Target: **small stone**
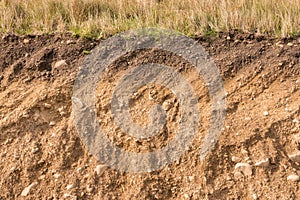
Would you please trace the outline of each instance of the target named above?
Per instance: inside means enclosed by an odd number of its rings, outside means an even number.
[[[238,172],[234,172],[234,179],[239,180],[243,178],[243,174],[241,172],[237,171]]]
[[[240,158],[236,156],[232,156],[231,160],[235,163],[237,163],[241,161],[241,158]]]
[[[300,163],[300,151],[298,151],[292,154],[289,154],[288,156],[291,160],[295,162]]]
[[[146,171],[149,173],[152,172],[152,171],[149,167]]]
[[[166,100],[168,101],[164,101],[162,105],[162,108],[166,111],[168,111],[172,106],[172,104],[170,100]]]
[[[262,167],[268,167],[270,165],[269,158],[265,158],[267,159],[264,159],[255,163],[255,166]]]
[[[257,198],[259,197],[255,194],[252,194],[252,198],[255,200],[259,199]]]
[[[229,36],[227,36],[226,39],[229,40],[232,38]]]
[[[293,46],[293,44],[294,43],[291,42],[287,43],[287,46]]]
[[[186,192],[183,196],[184,199],[190,199],[190,197]]]
[[[57,124],[53,121],[52,121],[48,124],[51,126],[55,126]]]
[[[66,114],[64,110],[64,109],[63,105],[62,107],[58,108],[58,111],[60,114],[62,116]]]
[[[281,62],[279,63],[278,64],[279,67],[283,66],[283,63]]]
[[[265,182],[269,182],[271,180],[269,178],[265,178],[263,179]]]
[[[153,100],[154,99],[152,95],[149,94],[149,100]]]
[[[235,170],[242,172],[243,174],[247,176],[251,176],[252,174],[252,166],[250,164],[246,163],[237,163],[235,166]]]
[[[88,185],[86,187],[86,191],[89,193],[91,193],[94,189],[92,186]]]
[[[45,102],[44,107],[49,109],[50,107],[51,109],[51,104],[46,103]]]
[[[275,45],[279,47],[283,47],[283,43],[282,45],[280,41],[275,44]]]
[[[81,195],[82,198],[85,194],[85,192],[81,192],[80,196]]]
[[[23,42],[25,44],[27,44],[31,41],[28,39],[24,39]]]
[[[65,60],[59,60],[61,61],[57,61],[54,65],[54,68],[60,68],[64,66],[67,66],[67,64]]]
[[[300,134],[295,134],[294,136],[293,134],[294,141],[296,144],[300,144]]]
[[[100,176],[101,175],[102,175],[106,168],[106,166],[104,165],[97,165],[95,169],[96,174]]]
[[[269,115],[268,111],[264,111],[263,114],[264,116],[268,116]]]
[[[194,180],[194,176],[189,176],[188,178],[190,182],[193,182]]]
[[[10,138],[6,139],[7,140],[3,143],[6,145],[11,143],[12,142],[12,138]]]
[[[248,121],[252,120],[252,118],[250,117],[245,117],[245,120]]]
[[[24,118],[29,118],[29,114],[26,112],[24,112],[22,116]]]
[[[244,149],[241,149],[241,153],[245,155],[249,154],[248,153],[248,151]]]
[[[52,176],[56,179],[58,179],[62,176],[60,174],[56,173]]]
[[[68,186],[67,184],[66,189],[69,190],[73,188],[73,185],[71,184],[69,185]]]
[[[298,175],[294,174],[290,175],[287,177],[288,182],[289,181],[293,181],[295,182],[299,181],[300,177]]]
[[[66,43],[67,45],[72,44],[75,42],[71,40],[67,40]]]
[[[35,182],[31,184],[27,187],[25,188],[24,189],[21,194],[21,196],[27,196],[29,194],[31,189],[36,185],[37,185],[37,182]]]
[[[39,150],[39,148],[37,147],[33,147],[31,150],[32,153],[34,154],[38,152]]]
[[[68,193],[66,193],[62,196],[65,198],[69,198],[73,196],[72,195]]]
[[[79,173],[80,173],[84,170],[80,167],[79,168],[78,167],[76,171]]]

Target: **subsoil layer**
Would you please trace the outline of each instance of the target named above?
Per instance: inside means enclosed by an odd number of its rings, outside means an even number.
[[[167,52],[161,52],[152,50],[136,52],[119,59],[105,72],[97,89],[97,100],[96,105],[99,124],[107,134],[108,138],[122,148],[136,153],[156,150],[163,147],[174,138],[181,112],[176,97],[171,91],[158,85],[151,85],[141,88],[132,97],[130,112],[135,123],[146,126],[149,122],[148,111],[153,104],[160,104],[167,109],[167,125],[157,135],[147,140],[136,139],[123,132],[115,125],[110,109],[111,96],[118,81],[128,70],[142,63],[152,62],[164,64],[175,68],[190,82],[198,99],[198,105],[201,115],[199,130],[191,146],[178,160],[158,171],[137,174],[119,171],[105,166],[88,153],[81,140],[72,120],[72,100],[73,84],[82,61],[100,41],[77,38],[67,34],[61,35],[20,36],[10,35],[2,35],[0,41],[0,186],[0,199],[297,199],[300,195],[299,187],[300,165],[300,39],[275,39],[253,34],[223,33],[220,38],[212,39],[201,38],[197,39],[210,55],[219,69],[224,82],[227,103],[225,124],[216,146],[203,162],[200,162],[200,148],[209,127],[210,109],[210,98],[205,84],[189,64],[178,57]]]

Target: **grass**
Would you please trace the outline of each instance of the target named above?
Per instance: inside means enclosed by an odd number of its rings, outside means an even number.
[[[125,30],[146,27],[157,27],[177,30],[190,36],[207,35],[222,31],[239,30],[245,32],[256,32],[276,36],[288,36],[299,35],[300,31],[300,0],[214,0],[108,0],[0,0],[0,32],[12,32],[20,34],[34,34],[60,32],[64,32],[68,31],[80,36],[89,37],[106,37]]]

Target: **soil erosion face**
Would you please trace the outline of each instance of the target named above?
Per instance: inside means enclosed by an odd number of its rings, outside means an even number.
[[[87,152],[78,135],[71,116],[72,108],[71,100],[74,80],[79,67],[87,53],[97,45],[100,41],[74,38],[68,35],[26,36],[3,35],[0,44],[1,51],[0,62],[0,199],[296,199],[300,194],[298,187],[300,171],[300,89],[300,41],[295,39],[273,39],[251,34],[234,34],[228,33],[215,40],[198,39],[200,43],[209,53],[219,69],[224,81],[227,101],[226,118],[222,134],[215,148],[201,164],[199,157],[201,144],[208,129],[211,107],[211,100],[205,83],[190,65],[175,55],[165,52],[151,50],[136,52],[124,56],[110,66],[99,83],[96,93],[96,107],[99,124],[111,141],[121,148],[135,153],[153,151],[163,147],[175,137],[178,122],[182,111],[175,95],[168,89],[160,85],[147,85],[139,89],[132,97],[130,103],[130,114],[135,124],[146,125],[150,123],[148,112],[152,105],[160,103],[166,112],[166,126],[156,135],[148,139],[137,139],[125,133],[113,122],[110,104],[113,91],[120,78],[129,70],[142,63],[153,62],[167,65],[179,71],[191,84],[198,99],[198,107],[201,115],[199,129],[193,143],[177,162],[172,163],[160,170],[149,173],[133,174],[119,171],[106,167]]]

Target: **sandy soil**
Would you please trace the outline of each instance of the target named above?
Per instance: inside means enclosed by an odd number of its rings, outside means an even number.
[[[79,67],[88,52],[101,41],[75,38],[69,35],[18,36],[12,35],[2,35],[0,41],[1,54],[0,61],[0,199],[297,199],[300,195],[299,187],[300,165],[300,85],[300,39],[274,39],[252,34],[224,33],[217,39],[198,38],[199,43],[207,50],[221,72],[227,94],[227,115],[222,134],[215,148],[201,164],[199,157],[199,148],[209,125],[210,99],[204,81],[180,58],[166,52],[150,51],[135,52],[114,63],[106,73],[97,90],[97,112],[100,126],[108,132],[107,136],[119,146],[129,151],[140,152],[157,149],[167,144],[172,138],[180,113],[180,109],[175,97],[170,90],[156,85],[142,88],[138,92],[132,99],[131,113],[134,121],[139,124],[148,124],[147,111],[154,103],[163,104],[168,101],[168,125],[162,132],[149,140],[137,140],[121,132],[111,120],[109,105],[111,95],[117,82],[130,68],[148,61],[160,63],[177,68],[191,83],[199,100],[198,106],[201,113],[201,125],[192,146],[183,154],[177,162],[172,163],[161,170],[149,173],[133,174],[118,171],[105,166],[88,153],[82,144],[71,117],[72,107],[71,101],[73,84]]]

